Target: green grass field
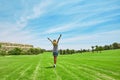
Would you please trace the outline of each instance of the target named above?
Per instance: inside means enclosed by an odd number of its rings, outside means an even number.
[[[51,67],[53,64],[53,58],[52,53],[46,53],[38,55],[26,55],[14,56],[10,56],[0,57],[0,80],[120,80],[120,50],[111,50],[107,51],[103,51],[102,53],[86,53],[82,54],[64,55],[59,55],[58,58],[57,67],[55,68],[51,68]]]

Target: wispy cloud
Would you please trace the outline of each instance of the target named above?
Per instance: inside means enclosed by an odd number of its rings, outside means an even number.
[[[73,28],[73,26],[76,26],[74,25],[75,23],[71,24],[66,24],[57,26],[47,30],[42,34],[49,34],[59,32],[64,32],[69,30]]]
[[[99,45],[112,44],[114,42],[120,42],[120,39],[118,34],[120,34],[120,30],[114,30],[116,31],[112,31],[99,33],[94,34],[84,35],[75,36],[70,38],[62,39],[60,47],[61,48],[62,48],[64,44],[66,47],[64,47],[65,49],[68,48],[74,49],[74,48],[78,49],[83,48],[87,48],[85,49],[91,48],[91,46]],[[67,46],[71,44],[73,46]],[[85,46],[87,47],[84,47]]]
[[[118,42],[119,40],[120,42],[120,39],[118,35],[116,34],[120,34],[120,30],[114,30],[116,31],[111,31],[98,33],[94,34],[85,35],[81,35],[70,38],[64,39],[63,42],[64,43],[68,42],[67,43],[73,42],[77,42],[80,41],[78,42],[83,41],[87,41],[85,42],[90,41],[92,42],[97,41],[101,41],[99,40],[105,41],[116,40],[116,38],[119,38]],[[112,36],[112,37],[111,38],[111,36]]]
[[[26,13],[23,13],[23,14],[17,22],[17,24],[21,26],[21,27],[25,27],[27,24],[29,20],[34,19],[40,17],[41,17],[46,11],[47,13],[46,8],[48,8],[48,6],[52,4],[52,0],[44,0],[46,1],[41,1],[41,2],[34,6],[33,7],[32,9],[26,11]]]
[[[32,33],[28,30],[28,31],[23,30],[25,31],[21,31],[26,27],[27,27],[28,21],[32,19],[34,19],[41,16],[44,12],[45,14],[46,7],[51,4],[51,0],[45,0],[47,1],[43,1],[38,4],[34,6],[33,7],[31,10],[24,11],[28,13],[24,13],[23,11],[23,13],[18,20],[15,21],[17,22],[1,22],[0,25],[0,29],[1,33],[0,35],[1,39],[0,39],[1,41],[5,41],[9,42],[8,41],[25,43],[29,43],[30,42],[26,40],[34,40],[35,38],[34,34],[30,34]]]
[[[106,19],[104,20],[96,20],[83,22],[80,23],[80,20],[73,22],[62,25],[52,27],[52,28],[47,30],[42,34],[49,34],[53,33],[64,32],[69,31],[76,28],[76,29],[81,28],[89,27],[100,24],[105,22],[110,21],[110,19]]]
[[[13,3],[5,1],[1,2],[0,4],[6,4],[1,6],[0,7],[0,41],[18,42],[25,43],[33,44],[33,45],[42,47],[43,48],[49,49],[51,48],[49,42],[48,42],[46,37],[54,38],[55,37],[59,35],[57,34],[63,34],[62,38],[60,44],[61,42],[60,48],[73,48],[78,49],[84,47],[84,48],[88,48],[92,45],[98,44],[103,45],[101,44],[111,43],[115,41],[116,41],[120,42],[118,37],[120,30],[120,22],[119,24],[120,16],[120,11],[119,0],[112,0],[106,1],[104,0],[100,1],[96,1],[76,0],[66,0],[68,1],[62,0],[43,0],[27,1],[23,0],[21,1],[16,1]]]

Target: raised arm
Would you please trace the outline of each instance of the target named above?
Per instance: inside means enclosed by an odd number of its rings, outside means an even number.
[[[59,41],[62,35],[60,33],[59,39],[58,37],[57,43],[59,43]]]
[[[52,41],[49,37],[48,39],[52,44]]]

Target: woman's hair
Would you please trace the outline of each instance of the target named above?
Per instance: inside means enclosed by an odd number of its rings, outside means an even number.
[[[56,42],[55,38],[53,41],[54,42]]]
[[[54,46],[58,45],[56,40],[52,40],[54,41],[52,42]]]

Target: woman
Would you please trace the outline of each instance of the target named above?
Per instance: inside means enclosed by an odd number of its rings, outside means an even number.
[[[60,35],[57,41],[55,40],[52,41],[49,37],[48,39],[53,45],[53,50],[54,62],[54,66],[53,66],[55,69],[57,60],[58,52],[58,44],[60,39],[62,35],[60,33]]]

